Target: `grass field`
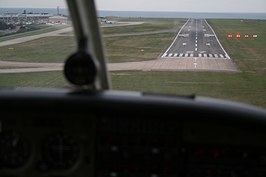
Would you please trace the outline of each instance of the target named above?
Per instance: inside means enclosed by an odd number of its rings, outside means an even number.
[[[225,49],[231,57],[243,72],[253,72],[257,73],[266,71],[266,20],[208,20],[210,24],[216,32],[219,37],[220,41],[223,45]],[[235,36],[238,32],[243,36],[239,39],[235,37],[233,38],[226,38],[227,34],[232,34]],[[254,34],[258,35],[257,39],[250,37]],[[249,38],[244,38],[245,33],[249,35]]]
[[[193,94],[220,98],[252,104],[266,108],[266,21],[260,20],[219,20],[213,19],[208,21],[215,31],[219,39],[230,56],[240,69],[241,73],[205,72],[153,72],[129,71],[111,72],[112,88],[119,90],[129,90],[151,92],[168,93],[180,95],[189,95]],[[169,46],[175,35],[174,33],[163,33],[159,34],[155,34],[104,38],[109,62],[117,62],[147,60],[155,58]],[[13,50],[8,52],[6,48],[0,48],[1,57],[10,60],[48,62],[62,62],[65,58],[68,52],[73,51],[74,45],[70,44],[73,38],[65,36],[63,37],[53,37],[41,39],[23,44],[19,44],[14,47],[17,52],[15,55]],[[69,86],[60,72],[46,72],[42,73],[12,74],[0,74],[0,85],[11,86],[20,86],[25,87],[29,86],[40,87],[55,87],[60,86],[65,87]],[[143,31],[162,30],[166,23],[173,26],[165,28],[169,29],[180,26],[183,20],[171,19],[158,26],[151,24],[146,24],[135,26],[129,26],[128,28],[120,27],[105,28],[105,34],[117,34],[137,32],[141,32],[141,25]],[[229,33],[235,34],[237,33],[253,35],[251,34],[257,34],[259,38],[244,38],[238,39],[234,38],[230,39],[225,36]],[[59,46],[53,45],[59,38],[62,39],[58,43]],[[38,45],[41,45],[43,50],[39,49]],[[33,55],[33,57],[28,58],[28,55]],[[56,47],[49,48],[51,45]]]
[[[170,41],[173,40],[175,34],[173,33],[162,33],[160,34],[155,34],[136,36],[114,37],[109,37],[104,39],[106,48],[107,56],[109,62],[124,62],[135,61],[152,60],[158,58],[162,51],[166,50],[166,46],[168,46]]]
[[[119,21],[124,22],[128,22],[132,21],[137,22],[143,22],[143,24],[139,25],[130,26],[116,27],[105,27],[101,28],[103,34],[119,34],[128,33],[146,32],[153,31],[177,29],[177,28],[181,27],[182,24],[186,22],[186,19],[156,19],[158,18],[152,19],[141,18],[137,19],[131,19],[125,18]]]
[[[47,88],[52,87],[69,87],[70,85],[65,79],[62,72],[58,71],[60,72],[40,72],[24,73],[4,74],[0,74],[0,86],[3,87],[43,87]]]
[[[51,37],[47,37],[38,39],[23,43],[17,44],[10,46],[8,46],[0,47],[0,54],[1,52],[0,59],[3,60],[9,61],[32,62],[64,62],[68,56],[74,52],[76,48],[76,43],[75,45],[74,37],[68,36],[55,36]],[[10,47],[12,47],[12,50],[10,50]]]
[[[266,108],[266,80],[265,76],[251,73],[227,73],[205,72],[136,72],[124,72],[112,72],[111,74],[113,89],[124,90],[131,90],[149,92],[170,94],[181,95],[190,95],[194,94],[197,95],[217,98],[226,99],[233,101],[238,101],[264,107]]]
[[[22,37],[35,35],[44,33],[51,32],[56,30],[61,29],[66,27],[66,25],[58,25],[54,26],[46,25],[38,25],[38,27],[35,27],[40,29],[32,31],[21,33],[10,35],[0,37],[0,42],[9,40],[18,38]]]
[[[177,34],[173,33],[167,33],[144,35],[117,37],[107,37],[103,39],[104,44],[106,48],[107,54],[108,62],[117,62],[136,61],[156,59],[169,45],[175,36]],[[60,37],[48,37],[10,46],[0,47],[0,60],[12,61],[35,62],[64,62],[67,56],[68,56],[77,48],[73,36],[64,36]],[[184,19],[138,19],[136,20],[146,22],[141,25],[102,28],[105,34],[123,34],[138,32],[144,32],[173,29],[176,30],[184,23]],[[124,19],[123,20],[129,21],[133,19]],[[13,48],[16,50],[9,50],[9,48]],[[71,32],[64,34],[72,34]]]

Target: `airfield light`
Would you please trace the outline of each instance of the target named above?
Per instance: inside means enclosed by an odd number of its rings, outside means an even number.
[[[245,38],[249,38],[249,35],[247,34],[245,34]]]
[[[253,38],[257,38],[258,36],[259,35],[255,34],[254,33]]]
[[[221,153],[218,149],[214,149],[212,152],[212,157],[216,158],[220,156],[221,154]]]
[[[236,35],[236,38],[240,38],[241,36],[238,32]]]
[[[234,36],[231,34],[227,34],[227,36],[228,38],[232,38]]]
[[[205,150],[203,148],[199,148],[195,150],[197,151],[194,153],[198,156],[203,156],[205,154]]]

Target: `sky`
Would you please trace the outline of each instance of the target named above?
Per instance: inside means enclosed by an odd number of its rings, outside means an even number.
[[[259,12],[266,13],[266,0],[96,0],[96,5],[99,10],[105,10],[140,11],[164,11],[187,12]],[[8,7],[35,8],[55,8],[58,6],[61,8],[65,8],[66,4],[64,0],[0,0],[0,8],[4,7]]]

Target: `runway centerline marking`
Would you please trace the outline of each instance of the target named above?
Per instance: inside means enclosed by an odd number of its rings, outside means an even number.
[[[174,40],[168,48],[166,52],[165,51],[161,57],[162,58],[180,57],[182,56],[192,58],[197,56],[200,62],[203,56],[205,56],[209,58],[229,58],[230,60],[230,57],[220,49],[220,47],[214,50],[213,48],[218,46],[216,44],[218,40],[219,45],[220,44],[216,35],[213,30],[210,26],[205,19],[201,20],[197,19],[188,19],[188,20],[181,28],[176,36]],[[208,27],[207,32],[203,32],[205,28],[203,27],[203,22],[204,24],[206,23],[205,27]],[[191,28],[188,28],[189,25],[191,25]],[[183,37],[190,37],[187,39]],[[209,52],[205,54],[205,53],[207,50]],[[202,51],[205,49],[206,51]],[[201,64],[200,67],[202,67]],[[195,41],[194,43],[192,42]],[[196,58],[195,61],[196,63]]]
[[[197,63],[195,61],[194,66],[196,69],[197,67]]]

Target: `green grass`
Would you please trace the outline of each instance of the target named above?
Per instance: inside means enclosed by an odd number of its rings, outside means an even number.
[[[174,33],[161,33],[157,34],[150,34],[130,36],[116,37],[104,37],[104,43],[106,48],[107,56],[109,62],[120,62],[139,61],[156,59],[170,44],[174,38],[176,34]],[[126,21],[143,22],[143,24],[139,25],[122,26],[112,27],[105,27],[101,28],[104,35],[111,34],[129,34],[136,33],[157,31],[164,30],[176,30],[181,27],[186,20],[184,19],[141,19],[143,18],[136,19],[132,19],[122,18],[118,21]]]
[[[266,20],[208,20],[210,24],[216,32],[219,38],[225,49],[240,69],[241,71],[246,72],[265,73],[266,67]],[[243,37],[239,39],[235,37],[231,38],[227,38],[227,34],[232,33],[234,36],[239,32]],[[254,34],[258,34],[258,38],[254,38],[250,37]],[[250,38],[244,38],[243,35],[245,34],[249,34]]]
[[[266,108],[265,94],[266,86],[266,77],[257,74],[247,73],[238,73],[192,72],[155,72],[123,71],[118,72],[111,72],[110,76],[112,84],[112,88],[116,90],[127,90],[169,94],[182,95],[190,95],[194,94],[204,96],[225,99],[242,102],[255,105]],[[64,77],[62,72],[39,72],[29,73],[7,74],[0,74],[0,83],[1,87],[44,87],[48,88],[55,87],[71,87]]]
[[[41,88],[43,87],[47,88],[56,87],[70,87],[70,84],[66,81],[62,72],[54,71],[56,72],[42,72],[24,73],[4,74],[0,74],[0,83],[1,87],[37,87]]]
[[[160,34],[155,34],[136,36],[113,37],[104,38],[104,45],[105,43],[107,57],[109,62],[122,62],[139,61],[156,59],[169,45],[172,40],[174,39],[175,35],[174,33],[162,33]]]
[[[259,106],[266,108],[266,79],[265,75],[261,74],[243,73],[231,73],[209,72],[144,72],[134,71],[136,72],[128,71],[111,72],[111,76],[113,89],[118,90],[128,90],[148,92],[158,93],[162,93],[180,95],[190,95],[192,94],[210,97],[225,99],[242,102]]]
[[[150,60],[155,59],[169,46],[171,42],[174,38],[176,34],[174,33],[158,33],[160,34],[138,35],[134,36],[112,37],[107,37],[103,39],[107,53],[108,62],[118,62],[137,61]],[[58,36],[56,37],[47,37],[27,42],[9,46],[0,47],[0,59],[8,61],[35,62],[64,62],[67,56],[76,50],[76,45],[74,40],[74,36]],[[172,28],[176,28],[176,25],[182,25],[182,20],[165,19],[160,23],[156,25],[160,27],[164,29],[166,24]],[[135,28],[144,30],[144,32],[146,28],[144,23],[143,25],[129,26],[129,29],[133,29]],[[123,28],[123,31],[125,27],[111,27],[118,30]],[[154,23],[159,20],[157,19],[155,20],[149,20]],[[9,48],[14,48],[14,50],[9,50]],[[132,31],[124,31],[127,33]],[[141,28],[138,26],[142,26]]]
[[[135,25],[112,27],[105,27],[101,28],[103,34],[116,34],[131,33],[146,32],[164,30],[169,30],[173,29],[175,30],[181,27],[182,25],[186,20],[184,19],[134,19],[133,21],[136,22],[143,22],[143,24],[139,25]],[[130,19],[125,19],[121,18],[123,19],[118,21],[131,21]]]
[[[75,45],[74,37],[68,36],[58,36],[54,37],[50,37],[42,38],[23,43],[13,45],[9,46],[0,47],[0,60],[12,61],[29,62],[64,62],[68,56],[74,52],[76,48],[76,43]],[[13,50],[8,49],[11,47]]]
[[[52,26],[46,25],[38,25],[38,26],[36,30],[22,33],[18,33],[6,36],[4,36],[0,37],[0,42],[6,41],[9,40],[18,38],[22,37],[35,35],[45,33],[50,32],[61,29],[65,28],[67,26],[63,25]]]

